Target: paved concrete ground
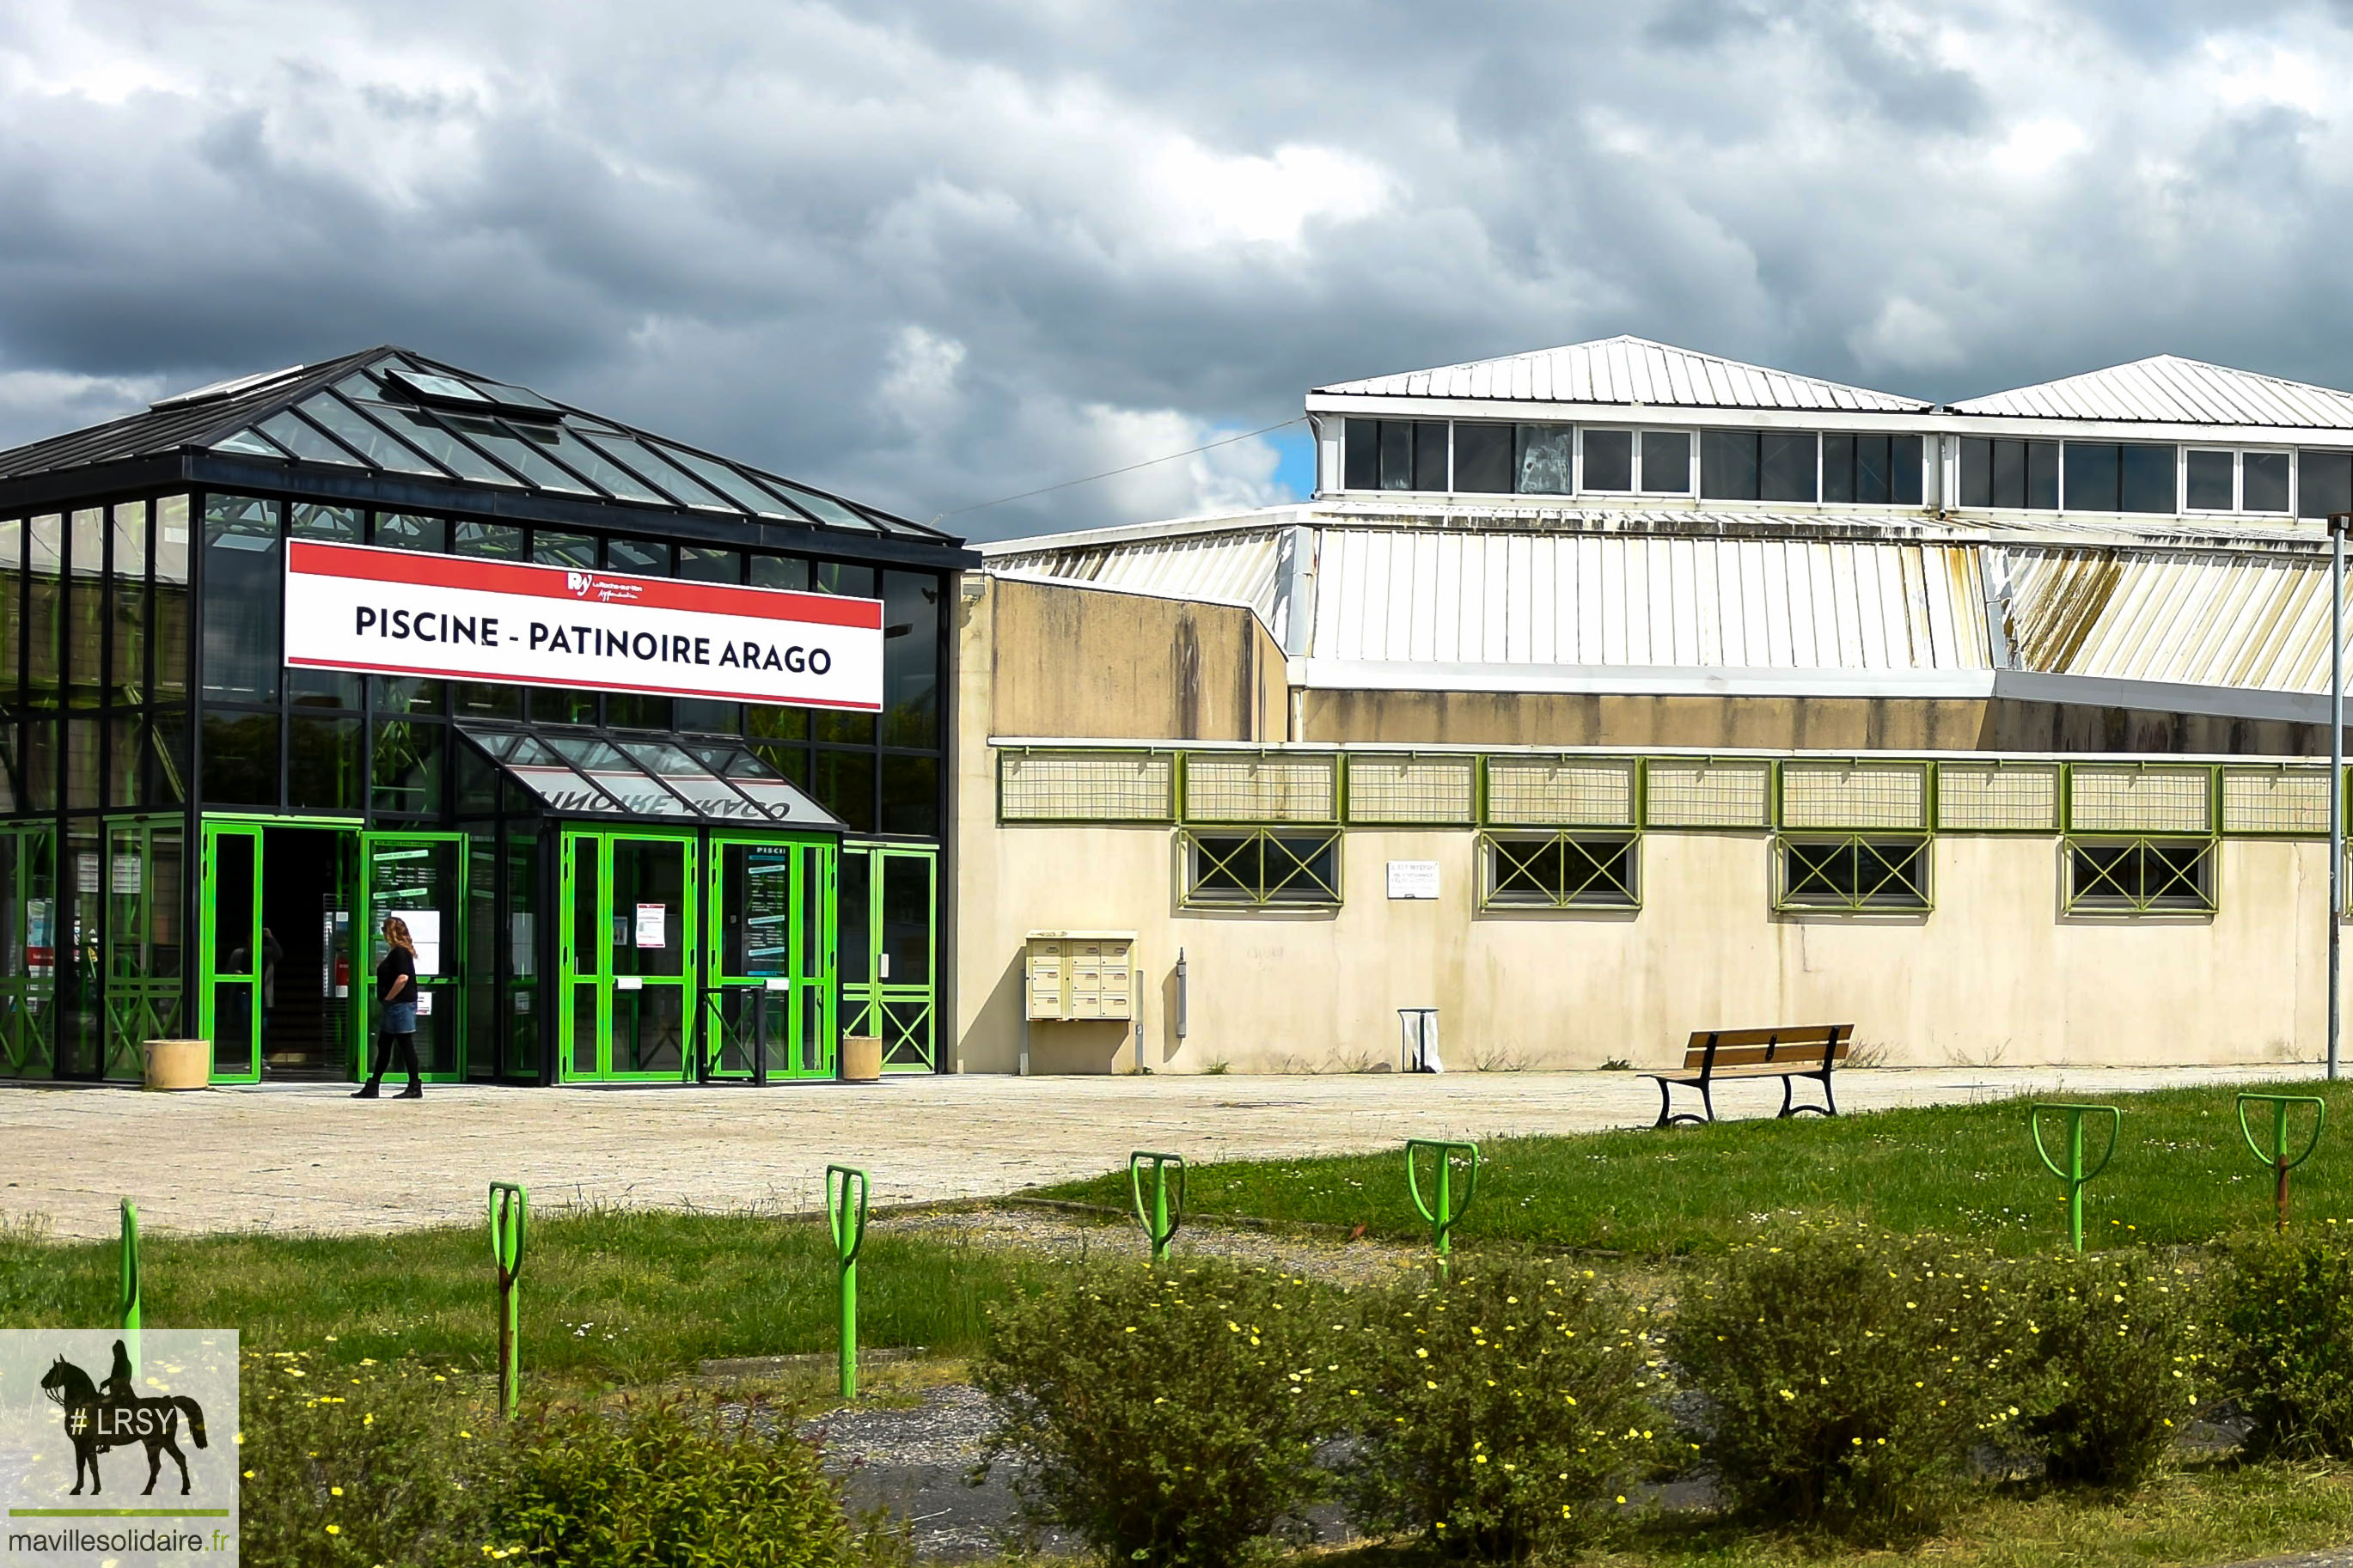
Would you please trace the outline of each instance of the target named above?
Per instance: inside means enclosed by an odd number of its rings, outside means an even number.
[[[1648,1124],[1655,1113],[1655,1089],[1630,1073],[1465,1073],[1441,1076],[945,1078],[895,1079],[876,1086],[609,1089],[434,1088],[422,1101],[353,1102],[335,1086],[274,1086],[169,1096],[113,1088],[0,1088],[0,1220],[42,1216],[60,1237],[112,1236],[119,1195],[136,1196],[146,1229],[365,1232],[479,1220],[485,1182],[494,1177],[528,1183],[538,1206],[576,1202],[810,1211],[820,1205],[824,1165],[841,1159],[871,1169],[876,1203],[992,1195],[1115,1167],[1136,1147],[1180,1151],[1194,1159],[1282,1156],[1393,1146],[1409,1135],[1472,1137]],[[1840,1101],[1850,1110],[1972,1100],[2057,1089],[2082,1097],[2158,1087],[2313,1074],[2298,1068],[1862,1069],[1840,1076]],[[1778,1106],[1777,1085],[1733,1085],[1717,1099],[1725,1115],[1768,1114]]]

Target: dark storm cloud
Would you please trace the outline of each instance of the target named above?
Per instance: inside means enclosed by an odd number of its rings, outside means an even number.
[[[395,340],[924,517],[1286,419],[1310,384],[1628,331],[1932,397],[1961,396],[2167,349],[2343,384],[2353,316],[2342,299],[2348,123],[2328,88],[2353,62],[2346,6],[2176,0],[1852,0],[1140,6],[1097,0],[856,5],[424,0],[398,8],[294,0],[23,0],[0,23],[0,442],[44,435],[209,378]],[[981,536],[1279,500],[1271,446],[1251,442],[958,521]]]

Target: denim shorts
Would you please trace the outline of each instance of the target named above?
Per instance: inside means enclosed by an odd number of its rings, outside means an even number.
[[[417,1029],[417,1009],[414,1001],[396,1001],[384,1005],[381,1021],[381,1032],[393,1035],[413,1035]]]

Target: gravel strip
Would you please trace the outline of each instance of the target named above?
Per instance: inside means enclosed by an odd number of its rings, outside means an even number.
[[[1374,1239],[1341,1240],[1203,1224],[1185,1226],[1170,1245],[1174,1262],[1214,1258],[1273,1268],[1351,1286],[1389,1282],[1428,1267],[1429,1249]],[[979,1245],[1021,1249],[1071,1261],[1145,1258],[1149,1250],[1139,1226],[1095,1222],[1085,1216],[1040,1208],[1006,1207],[893,1215],[888,1221],[892,1231],[967,1238]]]

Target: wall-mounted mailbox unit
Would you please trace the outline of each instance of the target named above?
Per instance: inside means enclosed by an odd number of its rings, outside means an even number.
[[[1032,1021],[1134,1020],[1136,993],[1135,931],[1033,931],[1027,935],[1025,962],[1026,1016]]]

